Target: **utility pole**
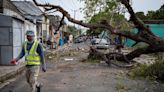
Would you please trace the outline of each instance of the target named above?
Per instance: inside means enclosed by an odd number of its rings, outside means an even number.
[[[74,14],[74,20],[76,17],[76,12],[79,10],[72,10]],[[74,26],[75,28],[75,24],[74,22]]]

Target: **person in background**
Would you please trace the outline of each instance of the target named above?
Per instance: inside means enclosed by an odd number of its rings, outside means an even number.
[[[73,42],[73,35],[71,33],[69,36],[69,44],[72,44]]]
[[[125,47],[122,45],[122,40],[121,36],[117,36],[114,38],[116,47],[115,49],[118,50],[119,54],[120,53],[122,52],[121,49],[121,48]]]

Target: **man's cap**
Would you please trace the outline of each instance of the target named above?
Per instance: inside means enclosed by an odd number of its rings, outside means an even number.
[[[31,30],[27,30],[26,35],[31,36],[35,36],[35,35],[34,31]]]

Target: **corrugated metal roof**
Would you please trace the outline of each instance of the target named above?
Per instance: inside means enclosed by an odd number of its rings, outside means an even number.
[[[164,20],[144,20],[142,21],[146,24],[164,24]]]
[[[35,5],[33,5],[35,4],[30,1],[12,1],[13,3],[19,10],[21,12],[25,15],[30,15],[39,16],[43,14],[43,12]]]

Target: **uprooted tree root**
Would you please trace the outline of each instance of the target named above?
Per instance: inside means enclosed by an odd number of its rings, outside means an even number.
[[[104,60],[109,66],[112,64],[119,67],[124,68],[130,68],[134,65],[126,58],[126,56],[120,53],[116,53],[115,51],[115,53],[111,53],[105,54],[101,52],[100,52],[94,48],[91,47],[90,49],[90,53],[88,57],[91,58]],[[118,62],[116,57],[124,57],[125,62],[124,60],[124,62],[120,61],[119,60]]]

